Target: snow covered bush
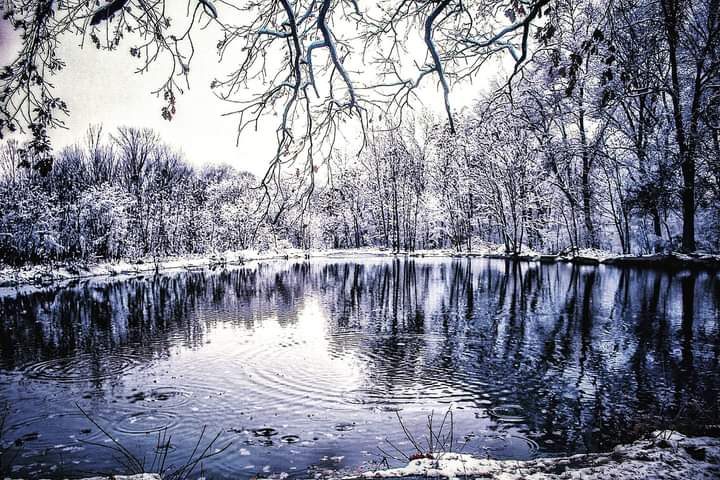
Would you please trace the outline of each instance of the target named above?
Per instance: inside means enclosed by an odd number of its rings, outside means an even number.
[[[91,187],[81,195],[77,205],[79,212],[79,227],[83,257],[94,257],[108,259],[119,259],[128,253],[128,229],[130,221],[128,212],[132,203],[132,198],[118,186],[113,186],[107,183]]]

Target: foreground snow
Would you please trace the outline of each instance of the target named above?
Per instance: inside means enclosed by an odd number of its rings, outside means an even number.
[[[438,453],[426,458],[411,461],[406,467],[367,471],[343,477],[339,480],[360,480],[382,478],[428,477],[453,479],[461,477],[469,477],[499,480],[554,480],[567,479],[600,480],[605,479],[626,480],[649,479],[670,479],[687,480],[720,478],[720,438],[704,437],[687,437],[672,431],[654,432],[649,439],[638,441],[632,444],[619,446],[609,453],[576,455],[568,457],[544,458],[526,461],[479,459],[467,454],[451,453]],[[147,474],[106,477],[94,477],[84,480],[162,480],[158,474]],[[315,474],[311,478],[337,478],[337,473],[329,471],[324,474]],[[284,473],[269,478],[285,479],[289,476]]]
[[[626,480],[667,478],[676,479],[701,479],[720,478],[720,439],[707,437],[688,438],[674,432],[655,432],[651,439],[638,441],[630,445],[618,446],[611,453],[599,454],[575,455],[570,457],[546,458],[524,461],[478,459],[469,455],[452,453],[435,454],[430,458],[414,460],[404,467],[364,472],[343,478],[349,480],[377,478],[430,477],[454,478],[459,477],[478,477],[497,480],[606,479]]]
[[[162,480],[161,476],[156,474],[142,473],[143,474],[127,475],[129,476],[121,475],[114,475],[110,477],[106,476],[100,476],[90,477],[82,480]]]

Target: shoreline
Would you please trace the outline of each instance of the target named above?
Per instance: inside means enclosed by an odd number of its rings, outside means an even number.
[[[412,460],[404,467],[359,472],[354,475],[345,476],[342,480],[359,480],[385,478],[481,478],[501,480],[519,480],[531,478],[535,480],[574,479],[599,479],[634,480],[640,478],[718,478],[720,474],[720,439],[712,437],[688,437],[672,431],[656,431],[648,438],[615,447],[612,452],[583,454],[555,457],[542,457],[525,461],[482,459],[465,454],[451,453],[435,453],[420,459]]]
[[[446,249],[393,252],[376,248],[361,248],[357,249],[305,250],[296,249],[260,251],[246,250],[221,254],[181,256],[91,263],[83,262],[58,262],[54,264],[31,265],[20,267],[0,267],[0,288],[15,288],[25,286],[47,287],[56,284],[100,277],[130,277],[150,273],[158,273],[180,269],[194,270],[232,266],[241,266],[258,261],[364,257],[369,256],[389,258],[481,258],[542,263],[546,264],[561,263],[590,266],[604,265],[667,270],[693,269],[715,272],[720,270],[720,255],[671,253],[640,255],[621,255],[598,251],[581,251],[574,255],[555,255],[532,252],[509,254],[490,249],[467,252],[462,252]]]
[[[323,471],[313,476],[299,477],[334,480],[359,480],[413,478],[483,478],[491,480],[520,480],[530,478],[537,480],[557,480],[570,478],[632,480],[640,478],[718,478],[720,474],[720,437],[687,437],[673,431],[656,431],[647,438],[616,446],[611,452],[580,454],[570,456],[542,457],[524,461],[481,458],[466,454],[450,452],[438,452],[426,454],[417,459],[410,460],[407,466],[375,470]],[[92,476],[83,480],[162,480],[161,475],[153,472],[131,475]],[[265,478],[281,480],[287,478],[287,473],[271,473]]]

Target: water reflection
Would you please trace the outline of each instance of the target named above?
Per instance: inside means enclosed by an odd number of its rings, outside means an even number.
[[[152,449],[156,432],[166,429],[173,438],[173,455],[190,452],[204,424],[211,431],[224,430],[233,447],[203,467],[210,475],[232,477],[323,468],[351,468],[371,459],[385,438],[412,453],[394,415],[399,411],[409,428],[422,433],[428,412],[454,408],[455,434],[466,450],[499,458],[527,458],[534,455],[602,450],[671,422],[673,426],[704,433],[718,423],[720,280],[711,274],[519,263],[485,259],[413,260],[367,258],[357,261],[278,262],[219,272],[196,271],[122,280],[93,280],[62,289],[0,296],[0,395],[11,403],[9,438],[26,438],[17,473],[29,476],[58,473],[51,469],[62,459],[64,473],[118,471],[117,463],[93,443],[105,440],[78,412],[75,401],[131,448],[141,452]]]

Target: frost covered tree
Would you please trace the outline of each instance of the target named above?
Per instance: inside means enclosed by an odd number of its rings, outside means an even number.
[[[67,67],[58,54],[59,43],[74,35],[83,39],[81,43],[109,50],[123,49],[137,60],[140,73],[154,68],[167,68],[167,77],[153,92],[163,97],[162,116],[170,121],[181,106],[180,94],[189,86],[194,56],[215,54],[234,63],[232,73],[211,83],[218,96],[234,104],[239,132],[255,127],[262,117],[277,115],[277,149],[263,182],[267,193],[278,193],[271,185],[291,163],[303,172],[304,191],[311,192],[317,166],[326,158],[348,121],[365,133],[382,115],[397,125],[420,92],[421,85],[435,83],[444,102],[448,129],[456,130],[450,91],[454,83],[473,80],[485,62],[497,54],[512,60],[514,77],[529,59],[538,27],[555,14],[552,0],[532,0],[515,2],[442,0],[402,1],[377,0],[368,4],[354,0],[267,0],[237,3],[197,0],[180,5],[165,1],[125,0],[90,2],[78,0],[3,0],[3,15],[19,34],[23,44],[17,56],[0,74],[0,133],[28,130],[34,140],[28,145],[34,168],[47,172],[53,163],[47,129],[62,125],[64,115],[72,108],[52,86],[52,76]],[[217,33],[217,52],[196,51],[193,39],[198,29],[208,27]]]
[[[50,173],[44,176],[35,170],[16,167],[23,146],[15,142],[6,143],[0,153],[0,262],[11,264],[38,263],[59,260],[98,261],[191,254],[205,254],[257,247],[257,232],[264,228],[263,216],[258,210],[257,178],[229,167],[218,167],[199,172],[190,167],[180,155],[162,143],[155,132],[123,127],[110,136],[103,136],[100,128],[90,128],[85,144],[72,146],[58,152]]]
[[[262,246],[338,247],[379,246],[396,251],[441,247],[470,251],[483,243],[501,244],[506,252],[519,254],[527,247],[548,252],[600,249],[631,253],[720,250],[720,0],[631,0],[423,1],[286,0],[234,3],[200,0],[178,5],[163,1],[113,0],[106,2],[4,0],[3,13],[23,39],[20,52],[0,76],[0,132],[24,130],[32,135],[29,144],[9,146],[0,165],[9,199],[36,199],[5,214],[2,249],[23,249],[22,258],[82,256],[89,251],[81,230],[101,232],[107,215],[126,216],[110,246],[100,242],[95,254],[144,256]],[[258,126],[265,117],[275,119],[276,150],[258,190],[251,188],[252,178],[226,168],[197,173],[150,131],[124,127],[107,142],[96,128],[78,148],[51,152],[47,129],[60,125],[69,107],[52,87],[51,77],[66,67],[58,55],[58,42],[73,35],[100,49],[123,49],[138,61],[139,71],[168,67],[166,78],[154,91],[163,99],[161,115],[171,121],[183,104],[181,95],[192,79],[193,57],[218,53],[232,73],[211,83],[215,94],[232,105],[240,133]],[[474,80],[491,58],[498,58],[502,71],[486,91],[478,92],[473,106],[460,111],[452,94],[455,85]],[[90,192],[103,192],[119,199],[114,207],[98,202],[97,223],[84,218],[71,204]],[[193,40],[199,27],[217,33],[217,52],[197,51]],[[436,93],[442,101],[441,115],[418,114],[425,95]],[[363,150],[341,149],[357,136]],[[34,215],[40,219],[35,227],[23,223]],[[331,176],[318,180],[323,163]]]

